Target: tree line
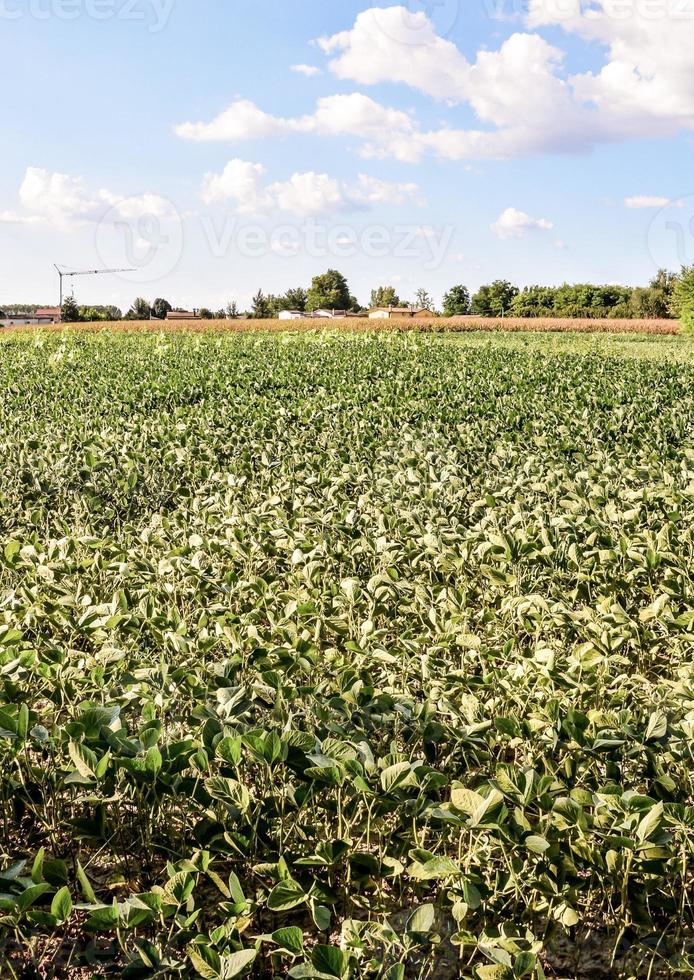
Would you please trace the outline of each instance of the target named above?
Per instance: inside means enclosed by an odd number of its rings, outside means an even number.
[[[441,313],[426,289],[418,289],[413,301],[402,300],[394,286],[380,286],[371,291],[370,307],[418,308],[446,317],[473,315],[484,317],[634,319],[680,318],[688,329],[694,330],[694,265],[676,273],[660,270],[646,287],[627,287],[619,285],[565,284],[558,286],[533,285],[520,288],[502,279],[483,285],[473,295],[464,284],[455,285],[444,294]],[[337,310],[358,313],[366,311],[351,292],[346,277],[336,270],[332,269],[313,278],[309,288],[295,287],[280,295],[266,294],[261,288],[253,298],[251,310],[241,312],[235,300],[216,311],[203,307],[197,312],[202,319],[275,318],[284,309],[309,314],[319,309]],[[166,319],[168,312],[187,312],[173,306],[165,298],[158,298],[152,303],[139,296],[124,316],[116,306],[79,306],[73,297],[67,297],[62,305],[63,322]],[[34,312],[37,306],[6,306],[0,315],[11,315],[21,311]]]

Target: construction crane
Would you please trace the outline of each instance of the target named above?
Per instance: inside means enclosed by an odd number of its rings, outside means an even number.
[[[103,269],[80,271],[68,271],[54,263],[54,266],[59,276],[60,292],[60,302],[59,307],[62,311],[63,301],[63,278],[70,277],[94,275],[109,274],[115,274],[138,271],[134,269]]]

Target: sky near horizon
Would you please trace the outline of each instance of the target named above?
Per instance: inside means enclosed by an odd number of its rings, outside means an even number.
[[[365,304],[373,287],[390,283],[406,301],[425,286],[437,301],[453,283],[473,288],[499,277],[521,284],[586,281],[645,284],[659,267],[694,263],[694,0],[410,0],[406,3],[292,0],[0,0],[4,71],[0,183],[0,303],[57,303],[56,262],[69,269],[132,268],[133,272],[73,280],[79,304],[114,303],[126,311],[135,296],[166,297],[176,306],[220,308],[232,299],[246,309],[258,288],[278,294],[333,266],[345,273],[357,298]]]

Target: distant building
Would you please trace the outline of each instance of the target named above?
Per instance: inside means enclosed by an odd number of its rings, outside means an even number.
[[[368,317],[372,319],[384,319],[397,318],[404,319],[408,318],[423,319],[433,317],[431,311],[423,308],[397,307],[382,307],[369,310]]]
[[[48,324],[61,322],[61,311],[59,307],[53,308],[40,308],[35,311],[35,316],[40,324]]]
[[[311,312],[303,312],[295,310],[283,310],[278,313],[278,318],[284,320],[315,319],[342,319],[350,317],[358,317],[362,315],[351,311],[324,309],[318,309]]]
[[[40,321],[35,314],[29,313],[21,313],[11,314],[5,317],[0,318],[0,327],[8,327],[32,325],[38,325]]]
[[[181,321],[200,320],[201,318],[197,311],[192,312],[182,311],[167,311],[166,320]]]

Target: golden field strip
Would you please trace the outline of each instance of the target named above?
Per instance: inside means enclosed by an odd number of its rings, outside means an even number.
[[[428,320],[393,319],[389,320],[375,320],[364,317],[339,320],[304,319],[291,321],[272,319],[265,320],[241,319],[165,321],[161,320],[79,323],[6,328],[6,333],[62,330],[152,332],[224,332],[237,333],[258,332],[269,333],[329,331],[351,333],[396,332],[441,333],[500,332],[525,333],[545,332],[554,333],[588,333],[678,335],[681,331],[679,321],[667,319],[512,318],[454,317],[450,318],[434,317]]]

